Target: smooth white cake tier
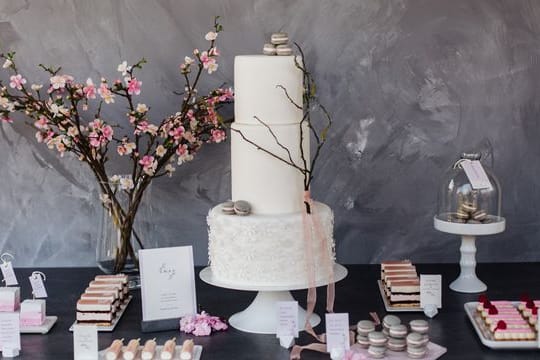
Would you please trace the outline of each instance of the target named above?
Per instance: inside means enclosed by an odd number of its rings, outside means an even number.
[[[231,131],[231,179],[232,201],[245,200],[251,204],[253,214],[285,214],[303,211],[304,177],[300,171],[286,164],[261,150],[242,138],[240,134],[235,131]],[[278,145],[266,127],[259,125],[248,125],[234,123],[232,127],[254,143],[285,159],[289,159],[287,152]],[[289,149],[291,157],[296,164],[302,164],[302,159],[300,153],[300,124],[290,125],[270,125],[272,131],[282,145]],[[310,158],[309,149],[309,130],[306,124],[303,129],[305,156],[308,162]]]
[[[296,104],[302,106],[303,76],[301,70],[296,67],[293,56],[242,55],[235,57],[234,76],[235,98],[235,122],[245,124],[259,124],[253,116],[256,116],[267,124],[288,124],[299,123],[302,118],[302,111],[293,105],[286,96],[283,90],[275,86],[282,85]]]
[[[302,213],[283,215],[251,215],[247,216],[227,215],[223,214],[219,205],[210,210],[207,220],[209,228],[209,258],[213,276],[219,281],[236,285],[269,285],[282,286],[304,284],[309,285],[306,258],[307,248],[305,243]],[[312,243],[314,265],[317,280],[325,281],[329,276],[331,270],[323,265],[329,263],[323,259],[327,258],[333,268],[335,260],[335,254],[333,234],[333,213],[329,207],[321,203],[315,203],[315,213],[320,222],[323,234],[322,247],[319,236]]]

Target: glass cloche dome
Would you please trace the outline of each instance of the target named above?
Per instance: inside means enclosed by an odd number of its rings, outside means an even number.
[[[464,225],[477,225],[472,227],[479,229],[479,225],[497,224],[505,221],[501,216],[501,187],[499,181],[491,171],[483,166],[479,169],[474,163],[481,160],[481,155],[477,153],[463,153],[461,157],[445,175],[438,194],[438,209],[435,218],[436,225],[446,227],[455,224],[462,231],[445,231],[455,233],[461,233],[466,228],[472,228]],[[482,175],[482,167],[489,181],[481,185]],[[465,165],[473,182],[464,170]],[[441,224],[443,222],[452,224]],[[438,229],[444,231],[446,229]]]

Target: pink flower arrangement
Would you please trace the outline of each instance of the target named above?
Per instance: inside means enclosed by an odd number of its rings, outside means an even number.
[[[36,130],[35,139],[58,152],[60,156],[71,153],[90,167],[98,182],[104,206],[109,212],[118,226],[122,237],[117,253],[115,272],[121,271],[129,255],[137,263],[131,239],[132,228],[137,210],[144,192],[153,179],[166,175],[171,176],[177,166],[191,160],[204,144],[219,143],[225,140],[224,124],[218,112],[222,106],[232,102],[234,94],[230,88],[217,88],[202,96],[197,88],[205,70],[210,74],[217,70],[219,53],[216,47],[216,40],[222,28],[216,17],[213,30],[207,33],[205,38],[209,43],[206,51],[193,50],[193,57],[184,56],[180,72],[185,81],[183,97],[179,110],[155,123],[150,118],[150,107],[133,100],[135,96],[141,95],[142,83],[135,75],[147,61],[143,59],[133,65],[124,60],[117,68],[123,79],[110,80],[103,78],[95,84],[91,77],[80,83],[73,76],[61,73],[59,68],[39,66],[49,74],[49,85],[37,84],[26,86],[27,81],[19,71],[15,61],[15,53],[0,54],[0,59],[4,60],[2,68],[10,72],[9,87],[0,82],[0,122],[12,123],[11,113],[22,112]],[[119,176],[110,173],[106,163],[115,153],[123,159],[127,159],[132,168],[128,179],[124,178],[120,189],[113,187],[110,180]],[[127,121],[114,123],[100,112],[104,106],[123,100],[127,103]],[[122,205],[118,198],[120,194],[127,195],[128,203]],[[109,152],[111,146],[114,150]]]
[[[214,331],[223,331],[228,329],[228,326],[226,322],[215,316],[211,316],[203,310],[201,314],[189,315],[182,317],[180,321],[180,331],[197,336],[206,336],[210,335]]]

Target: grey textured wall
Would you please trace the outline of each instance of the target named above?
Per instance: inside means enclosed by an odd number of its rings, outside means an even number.
[[[335,124],[313,193],[335,209],[338,259],[345,264],[375,262],[385,258],[409,257],[418,262],[457,262],[459,243],[454,236],[437,233],[432,227],[439,178],[462,150],[474,148],[486,153],[504,187],[503,209],[509,223],[506,233],[479,240],[479,261],[540,261],[539,189],[540,157],[540,1],[492,0],[358,0],[320,1],[231,0],[225,1],[125,0],[0,0],[0,38],[2,49],[16,49],[22,69],[29,79],[46,79],[36,67],[36,63],[62,64],[65,70],[81,79],[115,74],[116,64],[125,59],[133,62],[144,56],[150,61],[141,77],[143,82],[142,100],[151,106],[155,117],[175,111],[175,97],[170,92],[183,88],[176,67],[192,48],[205,45],[203,37],[216,13],[222,16],[225,32],[220,36],[222,55],[218,74],[205,82],[205,88],[233,80],[233,55],[258,53],[268,34],[282,28],[304,47],[319,83],[320,96],[334,115]],[[99,210],[96,189],[91,173],[74,158],[61,159],[33,140],[33,130],[20,125],[0,127],[0,249],[14,251],[19,266],[93,265]],[[173,178],[156,180],[152,190],[154,235],[152,240],[161,245],[194,244],[197,264],[206,264],[207,241],[205,215],[210,207],[230,196],[229,147],[225,145],[207,147],[194,162],[181,167]],[[123,109],[105,113],[110,118],[122,116]]]

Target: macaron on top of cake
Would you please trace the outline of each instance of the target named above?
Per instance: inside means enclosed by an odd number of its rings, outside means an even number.
[[[382,323],[383,323],[384,328],[388,329],[386,330],[390,329],[391,326],[401,324],[401,322],[400,318],[394,315],[386,315],[383,319]]]
[[[370,332],[375,331],[375,325],[373,321],[369,320],[360,320],[357,325],[357,329],[358,333],[362,335],[367,336]]]
[[[241,200],[239,200],[234,203],[234,211],[237,215],[244,216],[249,215],[251,211],[251,206],[247,201]]]
[[[416,333],[424,334],[428,332],[429,328],[429,323],[425,320],[420,319],[418,320],[412,320],[409,324],[410,327],[413,332],[418,332]]]
[[[232,201],[226,201],[221,205],[221,209],[224,214],[233,215],[235,214],[234,207],[234,202]]]

